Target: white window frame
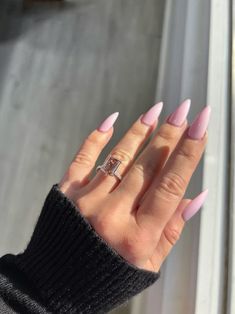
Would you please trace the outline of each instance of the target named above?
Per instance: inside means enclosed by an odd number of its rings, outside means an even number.
[[[209,188],[208,198],[200,213],[187,223],[182,237],[162,267],[161,279],[154,285],[138,296],[133,299],[131,314],[192,314],[220,314],[225,313],[230,314],[235,313],[235,258],[235,234],[232,228],[235,224],[234,197],[231,201],[233,212],[229,203],[229,194],[228,175],[230,154],[230,104],[229,100],[230,86],[230,21],[230,0],[167,0],[166,3],[161,52],[159,78],[157,87],[156,98],[165,101],[169,114],[181,100],[190,97],[192,102],[189,119],[191,123],[193,117],[200,111],[205,104],[210,104],[212,108],[211,121],[208,129],[209,133],[209,139],[204,157],[190,183],[187,196],[194,197],[203,189]],[[231,222],[230,235],[230,249],[228,255],[228,216]],[[233,143],[235,138],[235,113],[233,107]],[[230,185],[234,196],[234,162],[233,165],[233,178]],[[228,256],[230,257],[229,264],[229,275],[227,271]],[[235,156],[233,144],[233,160]]]
[[[235,32],[235,3],[233,0],[231,4],[232,10],[232,18],[231,40],[232,44],[231,49],[231,85],[231,112],[230,110],[231,118],[231,126],[230,141],[231,145],[230,150],[230,166],[229,170],[230,174],[229,189],[230,194],[229,203],[230,212],[229,219],[229,241],[228,264],[228,284],[227,289],[228,293],[227,302],[227,310],[226,314],[231,314],[235,312],[235,42],[234,38]]]

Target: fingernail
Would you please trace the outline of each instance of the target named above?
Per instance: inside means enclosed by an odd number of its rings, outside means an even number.
[[[181,126],[185,120],[188,114],[190,108],[191,102],[191,100],[189,99],[187,99],[177,107],[175,111],[167,118],[167,122],[175,126]]]
[[[203,137],[208,125],[211,111],[211,107],[209,106],[205,106],[203,110],[198,114],[188,130],[188,136],[191,138],[196,139],[200,139]]]
[[[98,130],[102,132],[106,132],[112,127],[116,120],[119,114],[119,112],[116,112],[112,114],[105,119],[98,128]]]
[[[153,106],[142,116],[141,121],[143,123],[149,126],[151,126],[158,118],[162,110],[163,104],[161,101]]]
[[[202,192],[187,205],[183,212],[182,216],[185,221],[187,221],[193,216],[196,214],[203,204],[206,198],[208,193],[208,189],[206,189],[206,190]]]

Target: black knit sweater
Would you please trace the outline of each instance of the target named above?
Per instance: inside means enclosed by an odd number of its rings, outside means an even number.
[[[105,313],[119,306],[126,304],[130,298],[154,283],[159,278],[160,273],[148,271],[137,267],[131,264],[115,251],[93,228],[72,201],[65,196],[59,189],[56,183],[51,189],[45,201],[31,239],[24,252],[16,255],[10,254],[4,255],[0,260],[0,313],[20,313],[24,314],[31,313]]]

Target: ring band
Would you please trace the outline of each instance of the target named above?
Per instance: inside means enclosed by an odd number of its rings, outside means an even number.
[[[106,174],[112,176],[116,176],[121,182],[122,178],[122,177],[117,171],[118,168],[121,163],[121,161],[111,156],[111,154],[109,154],[107,158],[105,160],[103,164],[96,167],[96,173],[99,170],[103,171]]]

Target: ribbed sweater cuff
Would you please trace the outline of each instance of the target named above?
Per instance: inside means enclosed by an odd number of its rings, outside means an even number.
[[[23,253],[16,255],[14,262],[39,291],[48,309],[54,313],[105,313],[122,304],[127,303],[130,298],[154,283],[160,277],[160,272],[152,272],[136,267],[128,262],[111,247],[93,228],[72,201],[65,196],[59,189],[57,184],[54,184],[47,196],[29,244]]]

